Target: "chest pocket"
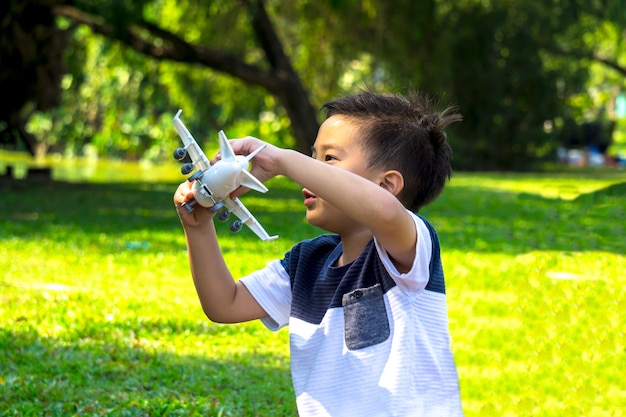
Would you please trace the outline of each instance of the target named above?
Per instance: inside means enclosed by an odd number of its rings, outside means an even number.
[[[379,283],[369,288],[357,289],[342,296],[342,304],[344,311],[344,334],[346,346],[351,350],[356,350],[368,347],[384,342],[390,336],[390,327],[384,301],[382,288]]]

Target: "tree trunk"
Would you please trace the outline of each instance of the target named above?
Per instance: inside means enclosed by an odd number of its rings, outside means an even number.
[[[46,146],[25,130],[25,126],[28,120],[26,113],[32,113],[32,110],[46,110],[58,106],[60,102],[60,83],[65,70],[63,55],[67,35],[56,26],[53,8],[62,0],[3,0],[0,7],[0,89],[2,96],[0,103],[0,125],[4,127],[0,133],[0,142],[18,149],[18,143],[23,142],[27,151],[34,156],[39,152],[45,152]]]
[[[310,101],[308,93],[286,55],[282,44],[276,33],[263,4],[263,0],[244,0],[252,19],[252,24],[257,40],[264,51],[273,71],[280,81],[280,89],[273,92],[279,99],[285,108],[290,119],[293,132],[298,150],[305,153],[309,153],[316,137],[319,126],[317,119],[317,114]]]

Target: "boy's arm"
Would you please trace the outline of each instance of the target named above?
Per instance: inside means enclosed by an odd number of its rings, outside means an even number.
[[[320,161],[293,150],[282,149],[269,145],[254,157],[251,173],[263,181],[278,175],[285,175],[317,195],[372,231],[378,242],[389,254],[400,272],[407,272],[411,269],[415,256],[415,246],[417,239],[417,232],[412,217],[395,195],[385,189],[385,184],[378,184],[351,172],[334,166],[330,163]],[[230,141],[236,153],[249,154],[264,143],[256,138],[248,138]]]
[[[182,183],[173,197],[185,232],[192,277],[202,308],[209,319],[215,322],[226,323],[233,323],[247,321],[266,317],[267,314],[242,283],[235,282],[225,263],[219,246],[213,221],[213,212],[197,204],[192,214],[180,205],[191,197],[188,183]]]
[[[294,151],[286,151],[279,159],[278,165],[284,175],[294,180],[372,231],[378,242],[389,254],[400,272],[408,272],[414,263],[417,234],[413,219],[401,202],[381,184],[377,184],[359,175],[306,156]]]

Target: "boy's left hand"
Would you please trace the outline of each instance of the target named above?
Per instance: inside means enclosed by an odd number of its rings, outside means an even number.
[[[184,227],[196,227],[204,225],[206,223],[211,221],[215,214],[210,208],[206,208],[198,204],[195,205],[194,209],[191,213],[181,204],[188,202],[194,198],[192,188],[192,183],[185,181],[179,185],[174,195],[174,202],[178,214]]]

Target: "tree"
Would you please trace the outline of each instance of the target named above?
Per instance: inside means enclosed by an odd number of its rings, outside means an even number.
[[[275,31],[262,1],[258,0],[247,0],[242,2],[248,11],[256,39],[266,56],[267,69],[246,63],[236,55],[216,49],[199,45],[193,45],[177,35],[143,19],[139,13],[131,13],[136,10],[126,10],[127,16],[138,16],[134,20],[123,21],[124,25],[114,25],[107,21],[100,23],[96,17],[74,7],[65,5],[56,7],[54,12],[59,15],[89,26],[93,31],[124,43],[136,50],[155,59],[198,64],[229,74],[250,84],[259,86],[278,97],[289,115],[298,148],[309,149],[316,135],[318,127],[317,116],[308,96],[308,91],[304,86],[291,64]],[[135,8],[136,2],[129,6]],[[82,6],[90,11],[90,7]]]
[[[80,134],[105,150],[114,132],[100,127],[135,125],[128,144],[114,148],[135,156],[144,154],[159,144],[150,126],[164,121],[165,110],[176,103],[193,101],[206,114],[214,114],[215,124],[223,123],[225,115],[237,113],[254,121],[264,109],[280,103],[285,112],[277,115],[281,128],[289,121],[298,149],[308,151],[318,127],[315,106],[353,85],[369,85],[386,90],[421,89],[458,105],[465,118],[449,135],[456,151],[457,169],[517,169],[530,167],[528,162],[551,151],[556,139],[543,129],[549,122],[556,125],[586,86],[589,59],[620,72],[624,70],[620,60],[624,53],[622,46],[615,46],[613,55],[607,54],[594,30],[604,25],[623,29],[625,17],[618,1],[552,0],[545,2],[510,1],[505,3],[464,0],[452,3],[433,0],[408,1],[352,0],[303,1],[283,2],[276,0],[203,1],[143,0],[26,0],[49,10],[56,16],[58,33],[72,34],[67,61],[72,79],[63,81],[64,98],[76,89],[88,71],[74,55],[93,46],[92,32],[103,36],[97,42],[103,58],[132,63],[118,70],[125,76],[113,75],[106,88],[93,95],[81,94],[94,108],[73,119],[87,120],[84,130],[49,136],[75,137]],[[66,102],[57,119],[66,118]],[[113,99],[116,88],[126,96]],[[114,107],[102,102],[104,93]],[[99,61],[99,72],[108,72]],[[126,141],[122,135],[114,144]],[[221,102],[211,100],[219,94]],[[198,68],[214,70],[202,73]],[[217,72],[228,76],[219,79]],[[46,119],[40,125],[50,125]],[[11,0],[14,9],[18,2]]]
[[[0,4],[0,84],[3,96],[0,102],[0,143],[13,143],[20,138],[29,152],[33,154],[43,151],[37,148],[42,143],[25,130],[25,123],[33,112],[54,108],[60,101],[59,83],[65,68],[62,52],[67,40],[67,35],[56,26],[53,8],[58,2],[54,0],[25,1],[15,0],[6,0]]]

